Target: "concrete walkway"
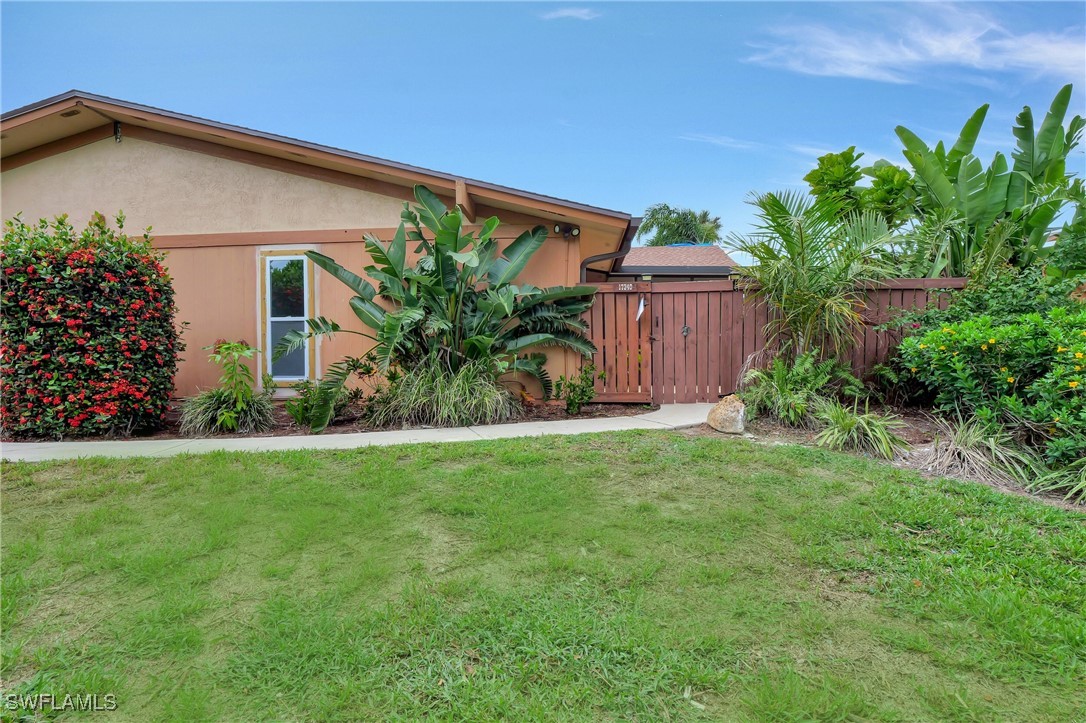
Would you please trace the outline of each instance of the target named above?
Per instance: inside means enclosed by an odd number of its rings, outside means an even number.
[[[238,451],[253,452],[314,449],[346,449],[414,443],[468,441],[550,435],[567,435],[641,429],[677,429],[696,426],[704,422],[712,404],[677,404],[663,406],[656,411],[636,416],[532,422],[459,428],[421,429],[343,434],[308,435],[269,437],[137,440],[6,443],[2,444],[2,458],[9,461],[41,461],[70,459],[86,457],[166,457],[189,453],[196,454],[217,451]]]

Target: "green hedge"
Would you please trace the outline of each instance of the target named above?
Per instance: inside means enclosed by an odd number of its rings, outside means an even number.
[[[1025,314],[1000,324],[988,316],[952,323],[904,339],[898,349],[898,359],[907,379],[920,385],[932,395],[937,410],[973,412],[983,417],[1001,417],[1027,434],[1041,439],[1048,462],[1062,465],[1086,455],[1086,309],[1055,308],[1044,314]]]

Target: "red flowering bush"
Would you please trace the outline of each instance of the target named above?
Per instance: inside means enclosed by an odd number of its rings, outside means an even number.
[[[0,261],[0,309],[0,431],[4,436],[61,438],[70,436],[125,435],[158,427],[166,417],[179,353],[183,348],[174,322],[175,306],[171,280],[161,264],[162,256],[152,248],[148,234],[132,239],[123,233],[123,215],[118,215],[116,231],[97,213],[82,233],[76,233],[65,216],[30,227],[18,217],[6,222]]]

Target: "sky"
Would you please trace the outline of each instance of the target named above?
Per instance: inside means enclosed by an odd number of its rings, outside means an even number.
[[[6,111],[73,88],[639,215],[657,201],[711,211],[722,218],[725,233],[750,231],[750,193],[806,188],[802,180],[819,155],[856,145],[867,162],[883,158],[904,164],[893,128],[903,124],[929,142],[953,141],[968,116],[983,103],[992,104],[976,152],[987,163],[995,152],[1013,149],[1012,124],[1023,105],[1031,105],[1038,121],[1061,86],[1075,84],[1070,113],[1086,115],[1086,3],[727,2],[723,3],[91,3],[3,2],[0,6],[0,105]],[[1086,156],[1079,147],[1070,162],[1071,171],[1086,175]]]

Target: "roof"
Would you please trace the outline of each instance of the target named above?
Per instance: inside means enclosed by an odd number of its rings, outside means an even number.
[[[551,218],[567,218],[580,222],[595,222],[602,226],[625,229],[630,219],[627,213],[526,191],[287,137],[76,90],[72,90],[7,112],[0,116],[0,156],[7,160],[50,143],[63,141],[70,145],[76,136],[119,122],[203,140],[238,149],[255,151],[268,155],[409,186],[421,182],[439,193],[453,194],[460,190],[468,200],[477,197],[491,207],[527,211]]]
[[[620,274],[690,275],[728,275],[736,265],[724,249],[715,245],[698,245],[682,244],[670,246],[645,246],[632,248],[613,273]]]

